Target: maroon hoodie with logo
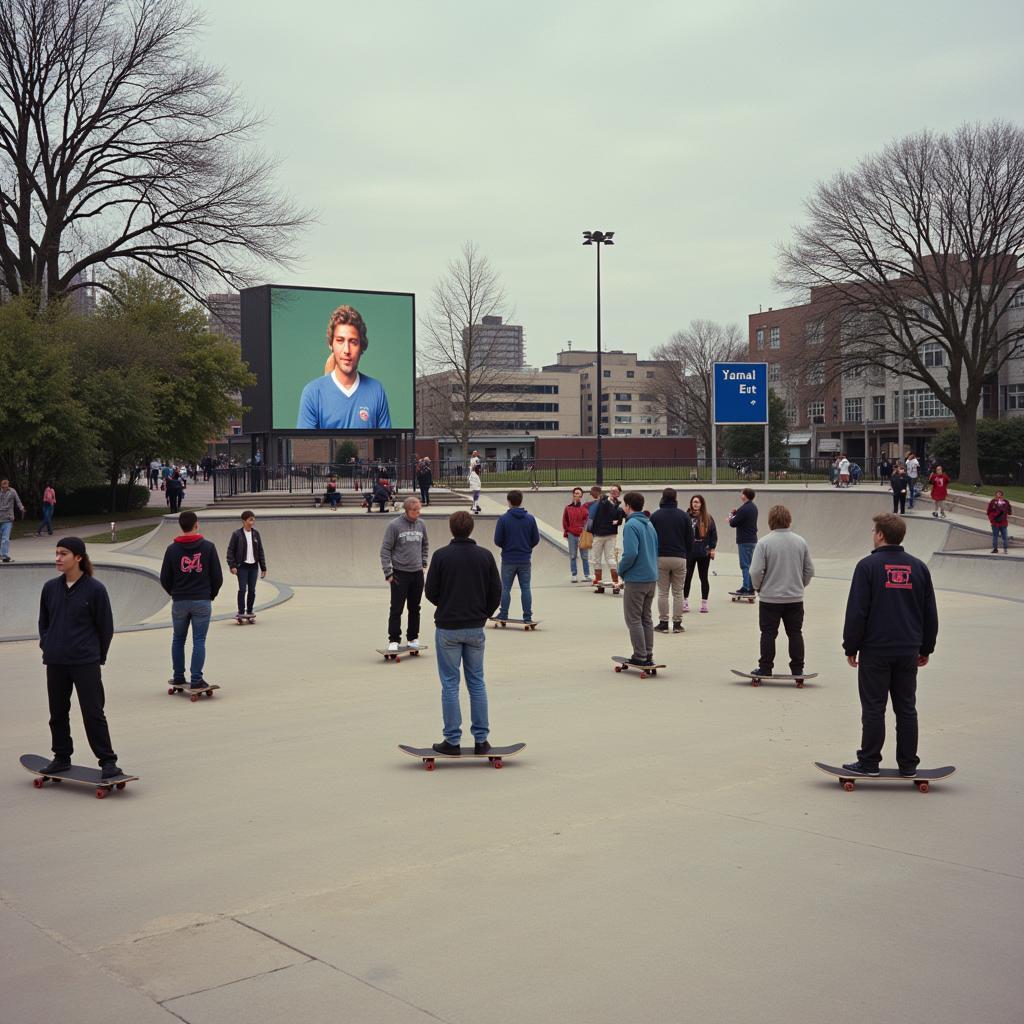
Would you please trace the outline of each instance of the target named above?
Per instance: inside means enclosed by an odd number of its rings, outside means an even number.
[[[223,573],[215,545],[200,534],[187,534],[176,538],[166,549],[160,573],[161,586],[175,600],[214,600],[223,584]]]

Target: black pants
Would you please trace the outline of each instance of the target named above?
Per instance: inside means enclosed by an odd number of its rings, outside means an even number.
[[[180,512],[183,495],[179,492],[172,492],[169,496],[169,505],[172,513]]]
[[[46,665],[52,749],[55,756],[70,759],[73,753],[73,744],[70,727],[70,708],[72,689],[76,689],[88,742],[100,765],[115,764],[118,758],[112,748],[107,722],[103,711],[105,699],[99,664],[85,665]]]
[[[408,620],[406,634],[408,640],[418,639],[420,623],[420,609],[424,586],[424,575],[422,571],[411,572],[395,570],[394,581],[391,585],[391,601],[388,628],[389,642],[401,642],[401,618],[404,607],[408,604]]]
[[[905,514],[906,498],[906,492],[897,492],[893,491],[893,513]]]
[[[429,505],[429,497],[430,485],[421,485],[420,488],[421,502],[424,506]]]
[[[869,767],[876,767],[880,764],[885,736],[885,720],[887,701],[890,697],[896,718],[896,761],[900,769],[913,769],[917,767],[918,726],[916,704],[917,657],[913,655],[903,656],[872,655],[861,652],[859,656],[858,681],[862,712],[862,740],[857,760]]]
[[[237,605],[239,614],[252,614],[254,606],[256,585],[260,569],[258,563],[243,563],[237,565],[238,590]]]
[[[686,564],[686,572],[683,591],[684,597],[688,599],[695,568],[699,573],[700,578],[702,599],[707,601],[710,589],[708,576],[710,561],[710,557],[706,556],[702,558],[688,558]]]
[[[802,630],[804,615],[803,603],[774,604],[759,601],[759,622],[761,633],[759,667],[762,672],[771,674],[774,665],[776,650],[776,638],[779,632],[780,622],[784,627],[789,641],[789,665],[791,674],[798,675],[804,671],[805,655],[805,648]]]

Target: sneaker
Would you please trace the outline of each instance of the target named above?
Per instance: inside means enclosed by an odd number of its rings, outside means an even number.
[[[452,745],[445,740],[438,743],[432,744],[432,748],[435,752],[448,755],[457,756],[461,755],[461,747],[456,745]]]
[[[997,548],[993,548],[991,551],[991,553],[998,553],[998,549]]]
[[[101,765],[101,778],[105,780],[118,777],[123,774],[118,765],[114,763],[112,764]]]
[[[4,563],[8,563],[12,561],[13,560],[9,557],[4,557],[0,560]]]
[[[916,768],[900,768],[899,773],[900,777],[907,778],[912,778],[916,777],[917,773]]]
[[[189,684],[189,689],[194,690],[199,690],[208,688],[208,683],[204,680],[200,680],[198,681],[194,681]]]
[[[524,616],[523,620],[522,620],[524,624],[529,624],[533,622],[532,616]]]
[[[491,750],[491,744],[486,740],[479,742],[475,742],[474,747],[474,754],[480,755],[489,753]]]
[[[681,633],[685,632],[685,628],[683,627],[681,622],[674,622],[672,632],[675,633]]]
[[[932,515],[934,518],[938,518],[939,516],[938,512],[934,512],[933,510]]]
[[[702,600],[700,609],[700,613],[709,613],[709,609],[707,601]]]
[[[667,621],[662,620],[654,627],[654,631],[656,632],[669,633],[669,625]]]
[[[585,576],[584,577],[584,583],[587,584],[591,584],[593,581],[591,576],[587,575]]]
[[[389,653],[397,653],[399,650],[399,642],[389,642],[387,649]]]
[[[747,674],[758,677],[762,677],[771,675],[771,671],[766,671],[760,668],[761,667],[756,667]]]
[[[645,666],[653,662],[648,662],[647,657],[640,658],[634,657],[636,656],[632,656],[627,660],[630,665],[641,666]]]
[[[69,758],[55,757],[48,764],[43,767],[42,772],[46,773],[67,771],[73,766]]]
[[[689,613],[690,609],[688,600],[684,598],[682,609],[682,613]]]
[[[419,650],[421,646],[420,641],[416,638],[411,638],[407,640],[407,645],[410,650]]]
[[[880,775],[878,767],[872,768],[858,761],[856,762],[841,765],[843,769],[852,773],[862,775],[876,777]]]
[[[572,576],[571,579],[571,583],[575,584],[579,582],[577,576]]]

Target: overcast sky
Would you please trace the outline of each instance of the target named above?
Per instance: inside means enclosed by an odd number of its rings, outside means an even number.
[[[328,0],[253,5],[251,0],[206,0],[207,27],[198,46],[268,118],[262,145],[282,159],[280,184],[319,212],[320,222],[302,238],[303,266],[294,274],[268,273],[273,282],[415,292],[421,310],[433,284],[467,239],[476,242],[501,274],[534,365],[549,362],[570,338],[575,348],[594,347],[595,251],[580,244],[583,229],[615,230],[616,245],[602,254],[604,346],[648,353],[691,319],[701,317],[746,325],[746,314],[788,301],[772,286],[778,244],[787,238],[813,185],[902,134],[953,128],[965,120],[1024,119],[1024,4],[1011,0],[862,2],[742,0],[605,2],[450,0],[344,3]]]

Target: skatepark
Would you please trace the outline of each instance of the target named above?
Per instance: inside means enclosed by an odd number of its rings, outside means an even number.
[[[257,588],[256,627],[234,624],[234,578],[227,576],[209,633],[206,675],[222,689],[199,704],[168,695],[170,606],[155,577],[177,523],[166,517],[136,541],[90,548],[98,577],[110,590],[118,630],[104,671],[108,721],[121,766],[141,779],[100,802],[85,787],[33,787],[17,756],[49,751],[45,682],[34,631],[40,585],[51,575],[53,539],[18,541],[15,564],[0,569],[0,635],[6,690],[0,812],[6,825],[0,861],[0,1022],[84,1024],[479,1021],[482,1017],[542,1022],[1019,1022],[1024,992],[1018,965],[1024,915],[1024,794],[1015,772],[1024,702],[1017,639],[1024,600],[1022,548],[992,556],[985,521],[961,515],[935,521],[925,500],[908,519],[907,549],[929,563],[938,592],[939,646],[917,683],[922,766],[957,765],[957,773],[922,795],[909,784],[860,784],[849,794],[812,765],[853,759],[860,734],[857,682],[840,645],[850,571],[871,546],[871,515],[891,508],[887,490],[754,485],[764,534],[769,506],[786,503],[815,560],[816,577],[806,594],[807,686],[748,685],[729,671],[757,663],[757,608],[728,601],[740,578],[728,517],[738,489],[701,487],[720,530],[708,615],[687,614],[684,635],[656,635],[657,678],[613,673],[611,655],[629,654],[620,598],[571,583],[559,525],[569,488],[524,494],[543,531],[533,570],[535,631],[487,630],[486,667],[493,743],[528,745],[498,772],[483,762],[438,764],[434,773],[396,749],[442,738],[431,606],[424,601],[422,638],[432,649],[398,664],[381,659],[389,601],[377,551],[390,514],[303,509],[257,512],[269,573]],[[238,513],[201,511],[201,530],[223,553]],[[486,492],[473,537],[489,548],[504,492]],[[424,511],[432,549],[448,542],[447,508]],[[76,707],[71,711],[77,764],[93,765]],[[883,766],[894,767],[892,717]],[[661,488],[641,487],[653,509]]]

